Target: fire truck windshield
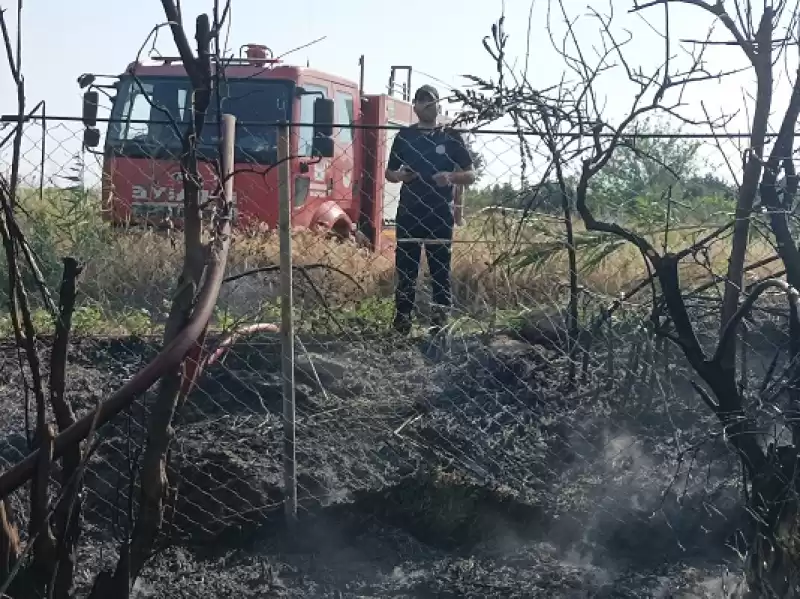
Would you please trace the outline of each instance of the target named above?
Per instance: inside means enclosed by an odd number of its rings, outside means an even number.
[[[107,142],[115,155],[164,159],[175,159],[179,156],[182,144],[181,139],[187,129],[190,116],[190,81],[186,78],[158,76],[121,79],[108,128]],[[199,149],[201,156],[214,158],[219,143],[218,108],[219,103],[223,113],[231,113],[237,117],[236,138],[236,161],[260,164],[274,164],[277,160],[277,122],[290,120],[292,82],[282,80],[242,79],[225,81],[220,94],[213,93]]]

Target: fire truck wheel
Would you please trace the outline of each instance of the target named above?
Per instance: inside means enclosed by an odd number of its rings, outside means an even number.
[[[344,220],[339,220],[334,223],[331,229],[333,236],[339,239],[344,240],[349,238],[351,233],[349,223]]]
[[[369,238],[361,231],[356,230],[355,235],[355,240],[357,247],[365,248],[370,247],[371,244]]]

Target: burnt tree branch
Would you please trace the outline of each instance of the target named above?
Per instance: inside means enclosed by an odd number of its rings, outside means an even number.
[[[175,4],[170,0],[162,0],[163,7],[192,86],[191,118],[184,138],[181,162],[184,190],[184,263],[173,299],[164,336],[164,345],[170,344],[187,325],[206,266],[206,250],[202,241],[202,223],[200,201],[201,181],[199,176],[197,144],[202,132],[210,102],[212,82],[211,51],[212,34],[208,15],[200,15],[196,21],[197,57],[193,55]],[[139,514],[130,543],[129,559],[119,561],[116,578],[134,580],[150,556],[163,525],[166,496],[168,492],[167,460],[173,434],[172,422],[178,402],[183,379],[182,370],[178,368],[163,377],[148,425],[148,438],[141,471],[142,500]]]
[[[61,481],[62,491],[70,500],[59,503],[55,510],[54,529],[57,541],[55,566],[50,583],[52,599],[69,599],[76,566],[76,551],[80,530],[80,495],[82,491],[82,479],[76,476],[81,462],[80,444],[75,444],[64,453],[62,464]],[[75,423],[75,416],[71,403],[65,394],[66,371],[69,349],[69,341],[77,295],[77,280],[83,269],[75,258],[68,257],[63,260],[63,272],[59,296],[58,315],[50,362],[50,400],[59,432],[63,432]]]

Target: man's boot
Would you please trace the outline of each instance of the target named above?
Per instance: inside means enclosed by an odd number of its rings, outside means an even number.
[[[393,325],[394,330],[399,334],[405,336],[409,335],[411,330],[412,324],[412,320],[410,315],[406,314],[397,313],[394,318]]]
[[[447,326],[449,318],[449,309],[445,306],[434,306],[432,310],[431,321],[431,334],[437,334]]]

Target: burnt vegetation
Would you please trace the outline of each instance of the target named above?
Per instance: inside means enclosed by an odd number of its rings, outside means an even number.
[[[66,255],[59,289],[50,291],[16,206],[26,103],[21,53],[0,13],[5,46],[17,92],[19,119],[6,139],[14,155],[10,175],[0,178],[0,228],[8,274],[6,296],[13,335],[1,349],[0,379],[8,395],[3,406],[0,487],[0,597],[262,596],[520,596],[645,597],[686,591],[730,568],[745,576],[718,579],[712,596],[800,597],[798,509],[800,309],[800,247],[796,244],[794,138],[800,114],[800,72],[792,74],[788,102],[776,97],[780,64],[798,62],[800,10],[786,2],[655,0],[626,7],[646,21],[662,42],[664,59],[651,73],[634,64],[625,35],[616,29],[613,7],[590,7],[576,19],[563,0],[548,0],[546,31],[566,70],[559,81],[538,86],[510,55],[502,18],[483,41],[494,70],[491,76],[467,75],[470,84],[452,94],[463,107],[455,124],[473,131],[509,123],[519,143],[521,189],[503,191],[517,219],[506,231],[510,248],[485,268],[501,275],[549,259],[520,240],[544,200],[563,225],[563,238],[544,250],[565,256],[567,276],[555,310],[519,310],[510,322],[481,321],[473,330],[443,340],[398,342],[327,301],[308,273],[315,267],[358,287],[353,274],[318,264],[295,267],[323,308],[298,331],[295,369],[299,522],[284,519],[281,350],[270,326],[254,327],[232,337],[211,325],[223,285],[277,271],[274,265],[229,275],[231,164],[215,164],[221,182],[210,227],[203,222],[196,141],[206,126],[209,103],[225,65],[219,38],[232,9],[218,2],[195,22],[194,45],[184,29],[179,3],[162,0],[166,21],[152,30],[169,29],[192,82],[193,116],[181,133],[184,215],[182,259],[162,339],[102,339],[73,335],[84,263]],[[728,162],[735,185],[694,174],[681,199],[673,196],[682,174],[660,149],[637,138],[648,118],[658,115],[705,130],[720,149],[734,115],[711,118],[707,106],[686,106],[687,90],[742,73],[755,77],[741,166]],[[610,178],[641,162],[670,175],[647,219],[615,218]],[[623,245],[634,247],[641,268],[617,299],[589,294],[582,283],[584,249],[607,255]],[[672,231],[700,187],[720,189],[727,211],[691,241]],[[703,40],[677,40],[670,30],[676,13],[707,18],[715,29]],[[631,96],[615,95],[612,119],[600,86],[610,73],[624,73]],[[715,45],[743,58],[731,71],[709,71],[704,54]],[[33,305],[44,306],[54,334],[42,335],[33,316]],[[772,255],[754,261],[748,257],[757,234],[767,240]],[[707,271],[706,282],[686,281],[686,262]],[[590,47],[577,30],[588,22],[602,41]],[[723,245],[725,270],[714,269],[708,252]],[[766,264],[780,265],[767,277],[753,276]]]
[[[536,133],[552,160],[544,181],[555,180],[564,199],[568,251],[574,252],[569,201],[587,230],[613,235],[633,245],[641,254],[653,282],[649,322],[655,334],[678,348],[694,374],[692,384],[707,407],[717,418],[726,440],[741,460],[745,501],[753,519],[745,533],[748,577],[751,596],[795,596],[798,592],[795,554],[797,441],[796,406],[798,331],[798,250],[792,234],[797,187],[794,159],[794,140],[800,108],[800,77],[791,72],[791,95],[776,125],[772,125],[779,62],[789,53],[795,61],[798,48],[796,7],[784,2],[752,3],[740,0],[729,4],[689,0],[659,0],[634,4],[630,11],[650,15],[652,25],[663,33],[664,61],[654,72],[644,72],[626,52],[626,40],[613,30],[613,13],[588,9],[601,32],[602,48],[584,48],[565,2],[550,2],[550,12],[567,22],[564,39],[552,39],[570,72],[563,81],[547,89],[538,89],[509,65],[502,19],[483,42],[497,64],[497,76],[491,80],[471,76],[476,86],[458,96],[470,108],[461,119],[478,126],[504,116],[511,119],[521,136]],[[740,70],[709,72],[703,53],[709,45],[722,43],[743,54],[756,81],[748,142],[742,153],[742,170],[733,173],[738,185],[734,219],[690,247],[669,248],[666,241],[671,223],[667,219],[663,250],[633,227],[597,218],[592,205],[592,182],[621,148],[636,150],[636,123],[649,114],[660,113],[725,136],[730,117],[700,120],[686,117],[684,97],[689,87],[731,76]],[[749,375],[736,360],[744,319],[751,315],[754,307],[773,289],[785,298],[788,342],[779,391],[770,397],[778,406],[778,420],[765,428],[752,406],[761,402],[762,390],[777,383],[768,378],[755,390],[740,383]],[[679,277],[680,261],[694,258],[719,237],[731,235],[723,298],[714,309],[719,320],[718,333],[700,340],[698,326],[706,328],[708,315],[695,310]],[[785,279],[770,278],[745,285],[745,263],[754,220],[765,223],[784,268]],[[604,74],[615,67],[624,69],[634,88],[627,115],[613,124],[606,119],[596,89]],[[677,7],[686,18],[693,12],[712,17],[715,25],[723,24],[725,40],[710,32],[706,39],[687,43],[689,50],[679,49],[669,29]],[[577,320],[575,290],[570,300],[570,322]],[[532,160],[531,142],[522,136],[523,153]],[[569,189],[564,172],[574,174],[575,186]],[[652,159],[643,150],[641,160]]]
[[[52,299],[15,210],[26,105],[22,60],[22,3],[18,3],[17,43],[14,49],[3,11],[0,16],[6,52],[17,92],[19,121],[9,137],[13,145],[11,180],[0,180],[0,200],[3,209],[2,234],[9,277],[8,301],[15,341],[20,350],[21,383],[25,386],[26,459],[3,473],[2,545],[5,577],[0,592],[22,597],[71,597],[75,591],[77,549],[80,537],[86,466],[99,445],[97,436],[103,424],[129,408],[137,396],[158,382],[158,398],[153,405],[140,466],[131,444],[126,448],[129,467],[126,519],[116,532],[119,558],[115,567],[98,572],[89,597],[129,596],[131,587],[154,550],[164,524],[164,504],[169,495],[165,464],[170,450],[172,420],[176,406],[185,391],[187,373],[181,364],[202,339],[221,287],[230,242],[229,187],[218,190],[215,219],[209,232],[202,229],[197,141],[204,128],[212,86],[212,63],[220,64],[219,33],[230,7],[214,4],[213,20],[206,13],[197,18],[195,31],[196,51],[192,50],[182,24],[180,8],[171,0],[162,1],[167,23],[191,80],[193,93],[192,118],[182,137],[181,171],[183,175],[185,220],[183,269],[179,276],[162,343],[163,351],[109,398],[77,419],[66,389],[71,326],[81,265],[72,257],[65,258],[58,303]],[[55,330],[47,367],[40,362],[41,342],[31,316],[32,309],[23,269],[30,273],[49,310]],[[9,494],[27,483],[30,488],[27,537],[23,548],[13,517]],[[84,119],[96,120],[96,93],[85,97]],[[29,383],[34,395],[33,420],[26,393]],[[45,395],[44,372],[49,372],[49,402]],[[140,501],[134,501],[133,487],[139,481]],[[218,164],[219,181],[226,181],[224,166]]]

